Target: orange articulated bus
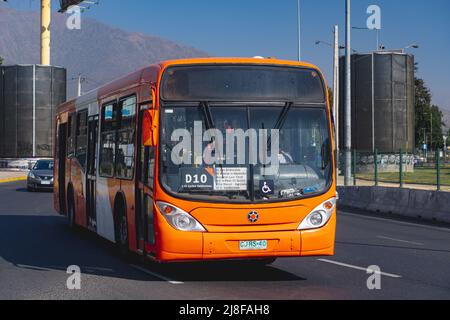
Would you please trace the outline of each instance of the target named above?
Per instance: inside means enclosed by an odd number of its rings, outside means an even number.
[[[163,62],[140,70],[59,106],[56,117],[54,205],[59,214],[67,215],[70,226],[84,227],[115,243],[123,253],[131,251],[161,262],[182,261],[242,259],[267,264],[279,257],[326,256],[334,254],[336,218],[336,189],[334,156],[333,122],[325,82],[318,68],[310,64],[272,59],[248,58],[204,58]]]

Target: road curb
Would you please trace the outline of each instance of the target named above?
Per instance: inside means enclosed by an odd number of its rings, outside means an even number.
[[[0,179],[0,184],[8,183],[10,182],[23,181],[24,181],[28,178],[25,176],[23,177],[14,178]]]
[[[445,223],[450,223],[450,210],[446,209],[450,201],[450,193],[446,192],[442,192],[400,188],[376,187],[338,187],[339,199],[338,204],[348,207],[365,210],[376,213],[396,214],[401,216]]]

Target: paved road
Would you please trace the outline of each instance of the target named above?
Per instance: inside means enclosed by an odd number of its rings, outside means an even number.
[[[279,259],[273,266],[255,269],[239,267],[218,263],[170,265],[163,268],[152,264],[145,266],[136,262],[125,262],[118,258],[110,244],[85,232],[77,233],[68,229],[65,219],[54,214],[52,207],[52,195],[47,193],[26,193],[23,182],[0,184],[0,299],[326,299],[450,299],[450,229],[432,227],[339,212],[336,256],[328,258],[307,258]],[[71,265],[79,265],[82,271],[81,290],[71,291],[66,288],[67,268]],[[377,264],[381,269],[381,290],[368,290],[366,267]]]

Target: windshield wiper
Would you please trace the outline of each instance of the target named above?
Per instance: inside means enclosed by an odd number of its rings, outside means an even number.
[[[201,101],[203,102],[200,102],[200,108],[202,109],[205,119],[205,125],[207,130],[214,129],[216,129],[214,122],[209,104],[205,101]],[[223,165],[222,163],[218,163],[218,164],[223,175]],[[218,151],[218,157],[222,157]],[[211,139],[212,140],[210,141],[215,143],[215,140]],[[218,158],[216,157],[215,157],[216,159]]]
[[[287,118],[287,116],[293,105],[293,102],[287,102],[282,111],[282,112],[277,120],[277,121],[274,128],[276,130],[281,130],[283,127]]]
[[[277,120],[273,130],[280,130],[283,128],[287,118],[288,114],[292,107],[294,103],[292,102],[287,102],[283,108],[283,109]],[[267,149],[268,151],[271,147],[271,132],[268,137],[267,145]]]
[[[212,116],[209,104],[208,103],[203,101],[203,102],[200,103],[200,108],[201,108],[205,118],[205,123],[207,131],[208,130],[215,128],[214,122]]]

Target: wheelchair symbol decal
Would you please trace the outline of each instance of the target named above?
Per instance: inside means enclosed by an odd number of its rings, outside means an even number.
[[[274,182],[270,180],[266,181],[260,181],[260,188],[259,188],[263,196],[264,195],[273,195],[274,193]]]

